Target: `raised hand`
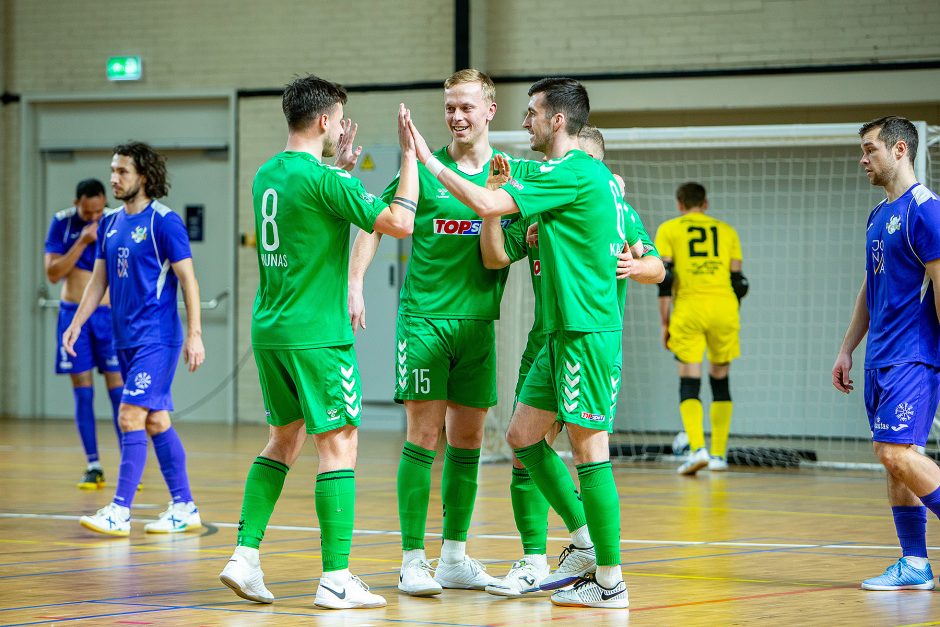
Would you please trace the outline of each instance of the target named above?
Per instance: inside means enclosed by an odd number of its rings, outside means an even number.
[[[417,158],[421,163],[425,163],[433,155],[427,143],[411,119],[410,114],[407,117],[408,125],[412,134],[415,146]]]
[[[340,122],[342,131],[337,147],[336,157],[334,166],[351,172],[354,169],[362,152],[362,146],[357,146],[353,148],[356,134],[358,129],[358,124],[354,123],[349,118],[345,118]]]
[[[507,183],[510,177],[510,168],[508,159],[503,154],[495,154],[492,159],[490,165],[490,172],[486,184],[487,188],[493,190],[498,189]]]
[[[400,147],[404,154],[415,154],[415,141],[410,129],[410,110],[405,107],[404,103],[400,103],[398,115],[398,132]]]

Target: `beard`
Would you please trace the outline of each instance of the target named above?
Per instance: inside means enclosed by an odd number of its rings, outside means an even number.
[[[530,139],[531,150],[545,154],[548,148],[551,144],[552,134],[550,131],[544,135],[537,132],[533,133]]]
[[[116,192],[114,192],[115,197],[117,200],[126,201],[132,200],[140,194],[141,187],[139,183],[138,184],[130,188],[120,195]]]
[[[327,137],[324,141],[322,156],[325,158],[330,157],[334,157],[336,154],[338,143],[338,139],[335,140],[331,138]]]

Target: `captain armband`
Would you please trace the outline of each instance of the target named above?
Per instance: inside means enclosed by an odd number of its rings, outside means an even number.
[[[673,268],[674,266],[673,262],[669,261],[664,262],[665,274],[663,280],[658,285],[658,297],[671,297],[673,288],[674,278]]]
[[[412,213],[416,213],[417,209],[417,204],[413,201],[401,196],[395,196],[392,201],[394,203],[398,205],[404,209]]]
[[[734,292],[739,301],[748,293],[749,287],[748,279],[744,276],[742,272],[738,271],[739,272],[731,272],[731,284]]]

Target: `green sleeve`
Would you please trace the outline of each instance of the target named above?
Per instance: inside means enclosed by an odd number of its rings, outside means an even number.
[[[526,240],[526,233],[530,222],[522,219],[517,219],[507,227],[503,229],[504,237],[504,251],[509,258],[511,263],[526,258],[528,254],[528,246]]]
[[[659,252],[644,226],[639,215],[631,205],[627,204],[628,210],[628,216],[635,225],[641,242],[643,243],[644,251],[643,256],[651,256],[660,257]]]
[[[520,172],[520,176],[511,178],[502,188],[512,196],[523,218],[531,219],[542,213],[563,207],[572,203],[577,199],[579,187],[577,176],[568,167],[557,167],[548,162],[528,172]]]
[[[376,218],[388,206],[386,202],[366,191],[360,180],[352,176],[344,170],[330,166],[326,166],[327,170],[322,178],[321,190],[323,206],[327,207],[336,215],[354,224],[367,232],[372,232]]]

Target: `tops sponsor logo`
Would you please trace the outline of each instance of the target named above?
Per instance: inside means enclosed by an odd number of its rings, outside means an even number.
[[[444,235],[459,235],[476,236],[480,235],[482,223],[480,219],[469,220],[447,219],[434,219],[434,233]],[[501,227],[506,228],[512,223],[512,219],[505,219],[501,221]]]
[[[603,422],[607,420],[606,415],[600,414],[595,414],[588,412],[581,412],[580,417],[583,419],[592,421],[597,422]]]
[[[534,259],[532,271],[533,269],[533,274],[536,278],[541,276],[541,261],[539,260],[535,260]]]

